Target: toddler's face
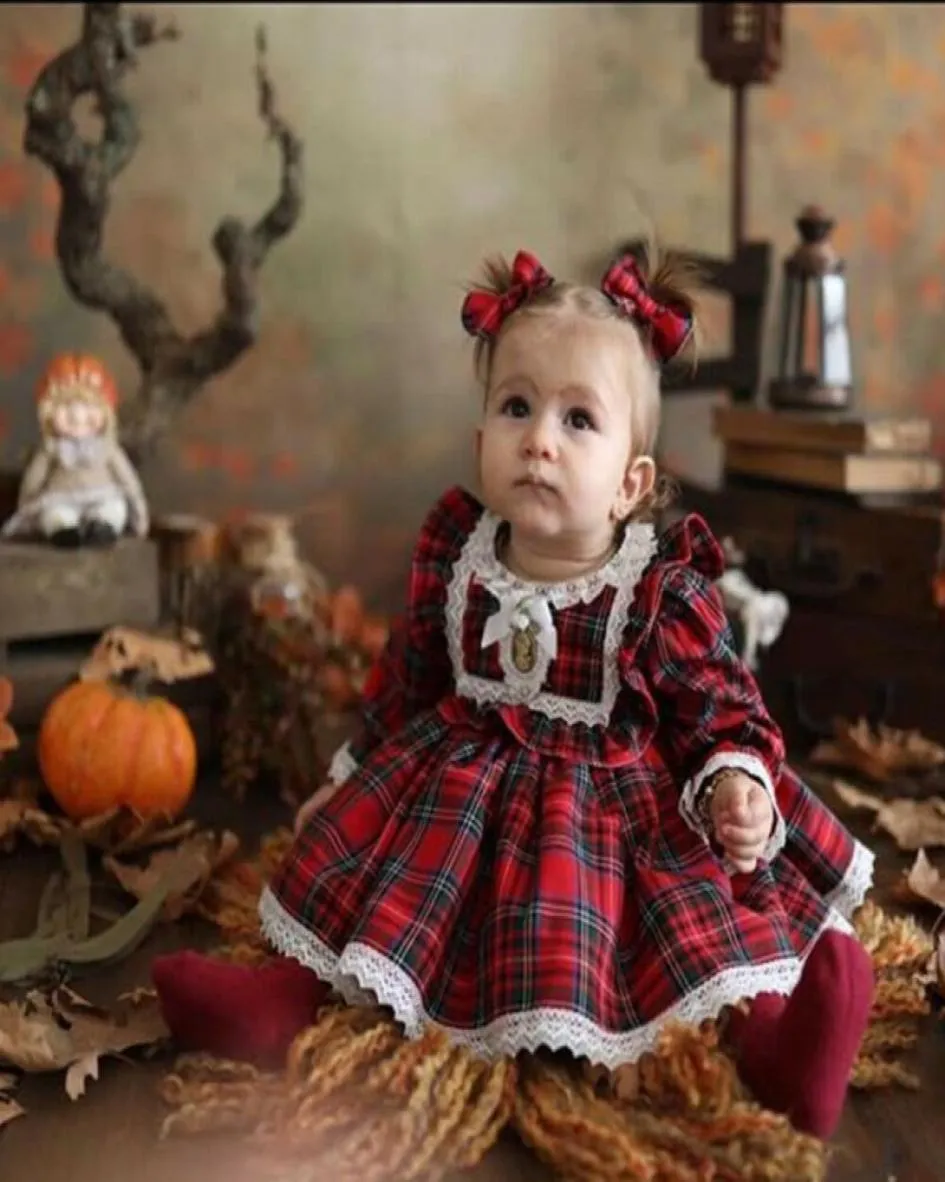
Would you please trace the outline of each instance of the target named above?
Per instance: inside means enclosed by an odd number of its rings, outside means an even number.
[[[606,537],[652,484],[652,464],[633,459],[631,396],[645,363],[641,349],[624,325],[551,310],[519,319],[501,338],[494,357],[479,439],[480,482],[484,502],[522,537],[560,544],[564,554],[572,542],[582,549],[593,536]]]

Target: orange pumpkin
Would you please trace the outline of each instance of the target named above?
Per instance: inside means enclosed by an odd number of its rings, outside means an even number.
[[[179,815],[190,799],[196,779],[197,755],[195,739],[186,715],[170,701],[148,694],[142,682],[129,689],[115,681],[76,681],[57,694],[45,710],[38,738],[37,756],[43,779],[54,800],[68,817],[76,821],[105,813],[117,807],[128,809],[143,818],[156,817],[171,819]]]

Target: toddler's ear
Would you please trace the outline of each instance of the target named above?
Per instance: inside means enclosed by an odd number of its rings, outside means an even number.
[[[640,456],[629,462],[624,475],[623,483],[611,515],[615,521],[622,521],[627,518],[635,506],[652,491],[656,480],[656,465],[650,456]]]

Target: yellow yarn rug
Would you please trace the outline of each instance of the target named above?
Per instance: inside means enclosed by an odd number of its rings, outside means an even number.
[[[326,1005],[314,1026],[295,1039],[284,1072],[268,1074],[245,1065],[197,1056],[182,1056],[162,1082],[162,1096],[169,1109],[162,1131],[165,1136],[224,1131],[245,1136],[247,1154],[259,1153],[260,1177],[278,1177],[281,1182],[408,1182],[435,1182],[481,1161],[507,1127],[560,1178],[592,1182],[818,1182],[826,1175],[829,1147],[795,1131],[785,1118],[759,1107],[743,1088],[713,1023],[667,1030],[658,1051],[644,1058],[616,1096],[571,1060],[527,1056],[495,1064],[481,1062],[434,1031],[414,1042],[403,1039],[384,1011]],[[854,1089],[918,1085],[906,1062],[929,1006],[926,991],[933,951],[931,937],[910,919],[895,918],[867,902],[856,917],[856,930],[873,957],[879,979],[872,1020],[851,1079]],[[256,862],[235,865],[218,883],[204,910],[224,935],[219,955],[253,962],[268,955],[257,926],[255,906],[262,885],[287,846],[287,831],[267,839]]]

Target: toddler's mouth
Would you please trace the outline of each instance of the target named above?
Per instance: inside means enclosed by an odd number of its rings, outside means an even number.
[[[515,482],[515,487],[530,488],[539,491],[545,491],[553,493],[557,491],[554,485],[547,481],[535,476],[528,475],[521,478]]]

